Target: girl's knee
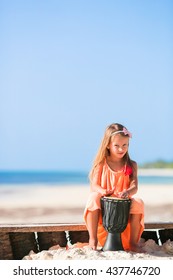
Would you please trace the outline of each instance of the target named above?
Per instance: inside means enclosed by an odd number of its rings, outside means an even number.
[[[90,211],[95,211],[93,210],[100,209],[101,207],[100,202],[101,196],[102,195],[96,192],[91,192],[89,195],[86,205],[86,209]]]
[[[143,213],[144,211],[144,203],[142,199],[138,198],[133,198],[132,201],[130,211],[132,213]]]
[[[102,195],[97,192],[91,192],[89,196],[89,201],[90,199],[96,201],[98,203],[100,203],[101,196]]]

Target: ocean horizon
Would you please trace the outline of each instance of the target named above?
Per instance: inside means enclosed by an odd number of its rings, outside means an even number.
[[[71,185],[78,184],[89,184],[88,172],[76,171],[0,171],[0,186],[5,185],[13,185],[17,184],[22,185],[37,184],[52,185],[73,184]],[[139,184],[166,184],[173,185],[173,172],[161,172],[154,170],[155,171],[149,170],[140,170],[138,177]]]

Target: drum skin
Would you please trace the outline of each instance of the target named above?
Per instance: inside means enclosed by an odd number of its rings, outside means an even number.
[[[106,231],[110,233],[116,233],[114,232],[120,233],[124,231],[127,225],[129,217],[129,215],[131,200],[129,199],[121,199],[112,197],[102,197],[101,200],[101,208],[103,225]]]

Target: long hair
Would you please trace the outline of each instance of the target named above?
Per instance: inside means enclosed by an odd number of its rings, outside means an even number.
[[[121,131],[120,134],[125,137],[129,137],[130,136],[126,134],[126,135],[124,134],[123,129],[126,129],[127,131],[126,127],[121,124],[117,123],[113,123],[107,127],[104,134],[104,135],[97,153],[93,162],[93,163],[89,176],[90,181],[92,180],[93,174],[95,169],[98,165],[103,163],[106,157],[110,155],[109,149],[107,148],[111,140],[112,135],[114,132]],[[129,156],[128,152],[124,155],[124,159],[127,164],[131,166],[132,166],[130,157]]]

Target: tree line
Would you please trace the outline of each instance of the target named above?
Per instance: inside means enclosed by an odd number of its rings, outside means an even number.
[[[173,168],[173,161],[158,160],[156,161],[146,163],[140,164],[139,165],[140,168]]]

